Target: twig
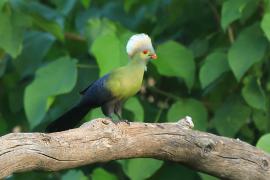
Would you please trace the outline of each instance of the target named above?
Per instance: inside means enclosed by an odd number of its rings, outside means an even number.
[[[78,41],[85,42],[86,40],[84,37],[74,33],[69,32],[65,32],[65,39],[73,40]]]

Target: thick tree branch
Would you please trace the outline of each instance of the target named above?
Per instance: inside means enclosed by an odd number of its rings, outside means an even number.
[[[202,132],[191,130],[192,122],[187,118],[175,123],[130,123],[130,125],[123,122],[116,125],[107,119],[97,119],[85,124],[78,128],[62,132],[48,134],[42,133],[13,133],[0,137],[0,179],[13,173],[38,169],[48,171],[58,171],[56,170],[71,168],[98,162],[105,162],[118,159],[141,157],[149,157],[178,162],[197,170],[205,172],[224,179],[253,179],[269,179],[270,175],[270,155],[248,144],[241,141]]]

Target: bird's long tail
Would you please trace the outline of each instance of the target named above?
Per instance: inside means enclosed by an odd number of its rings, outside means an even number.
[[[74,107],[70,110],[51,123],[46,129],[45,131],[48,132],[55,132],[67,130],[75,127],[82,119],[88,112],[91,108],[92,107],[88,107],[82,106],[79,104],[78,105]]]

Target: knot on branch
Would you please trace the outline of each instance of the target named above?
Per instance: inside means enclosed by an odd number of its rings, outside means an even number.
[[[261,163],[261,167],[265,170],[268,170],[269,168],[269,164],[267,160],[266,159],[262,159]]]
[[[179,120],[178,123],[180,126],[183,126],[183,128],[188,129],[192,129],[194,126],[194,124],[191,117],[190,116],[186,116],[185,118]]]

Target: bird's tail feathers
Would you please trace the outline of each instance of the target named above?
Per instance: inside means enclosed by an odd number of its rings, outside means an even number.
[[[68,111],[50,124],[49,125],[46,129],[46,132],[55,132],[67,130],[75,127],[82,119],[88,112],[91,108],[91,107],[82,106],[79,104]]]

